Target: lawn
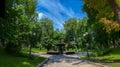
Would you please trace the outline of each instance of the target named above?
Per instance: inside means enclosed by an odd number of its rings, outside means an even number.
[[[96,62],[102,63],[113,67],[120,67],[120,48],[111,48],[108,53],[107,53],[104,55],[99,56],[95,57],[91,57],[89,60]]]
[[[32,48],[32,52],[47,52],[47,50],[45,49],[41,49],[40,51],[40,48]],[[25,53],[29,52],[29,48],[25,48],[27,47],[23,48],[22,49],[23,54],[25,51]]]
[[[36,65],[40,63],[44,60],[46,59],[42,57],[33,56],[33,59],[30,59],[26,57],[18,56],[12,56],[5,53],[3,49],[0,49],[0,67],[35,67]]]
[[[47,52],[47,50],[45,49],[41,49],[40,51],[40,48],[32,48],[32,52]]]

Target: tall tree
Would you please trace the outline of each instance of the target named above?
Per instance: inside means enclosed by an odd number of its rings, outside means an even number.
[[[75,45],[76,35],[77,31],[76,33],[77,21],[77,19],[75,18],[70,18],[72,19],[67,19],[69,20],[65,21],[64,27],[66,32],[66,36],[65,40],[68,44],[69,42],[69,47],[73,47],[76,46],[72,44],[74,43]]]
[[[101,0],[103,1],[99,0],[84,0],[85,4],[84,7],[91,9],[94,9],[96,11],[97,9],[98,14],[97,12],[97,17],[99,18],[108,17],[106,18],[110,19],[110,16],[113,20],[112,16],[113,18],[114,16],[115,15],[118,22],[120,23],[120,5],[119,7],[120,3],[119,5],[119,0]],[[112,13],[113,12],[115,13]]]
[[[19,53],[21,48],[21,44],[24,42],[21,43],[22,40],[27,41],[27,38],[26,40],[23,38],[27,37],[26,38],[28,37],[28,33],[31,29],[29,28],[31,28],[30,24],[36,21],[37,14],[35,13],[36,1],[37,0],[23,0],[25,1],[21,0],[5,0],[5,18],[4,18],[2,23],[1,21],[1,28],[0,32],[2,33],[0,33],[2,36],[1,35],[0,39],[3,44],[6,43],[7,43],[6,47],[7,51],[14,53]]]
[[[53,21],[47,18],[42,18],[44,19],[41,19],[40,23],[41,21],[41,28],[42,32],[41,30],[42,33],[41,38],[41,42],[43,46],[43,47],[47,48],[47,50],[51,49],[52,43],[53,42],[51,42],[53,38],[53,32],[54,34],[53,30],[54,32],[53,27]]]
[[[119,23],[120,25],[120,0],[108,0],[108,1],[114,12],[117,20]]]
[[[85,12],[86,10],[88,17],[88,23],[90,24],[91,28],[92,29],[93,29],[95,40],[101,44],[104,44],[105,47],[108,47],[108,44],[110,44],[110,39],[113,39],[111,35],[112,33],[116,33],[116,35],[119,33],[120,29],[120,25],[118,23],[120,22],[119,19],[119,12],[120,14],[119,10],[120,11],[119,7],[119,3],[117,2],[120,0],[84,0],[84,6],[83,8]],[[119,35],[113,40],[117,40],[117,42],[120,36]],[[101,40],[98,38],[101,37]]]

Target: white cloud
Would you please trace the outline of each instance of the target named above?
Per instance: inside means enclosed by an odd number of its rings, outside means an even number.
[[[38,13],[38,20],[39,20],[43,17],[43,13],[36,12]]]
[[[59,0],[38,0],[38,5],[37,6],[38,10],[36,11],[42,10],[38,8],[42,8],[46,9],[41,12],[43,13],[39,13],[39,16],[40,20],[43,16],[46,17],[47,17],[54,21],[54,27],[58,27],[63,28],[63,24],[66,19],[67,18],[71,18],[75,17],[75,13],[74,12],[71,8],[67,8],[62,5]]]
[[[63,6],[59,1],[60,0],[38,0],[38,5],[39,7],[43,7],[49,11],[49,13],[51,13],[53,15],[58,17],[62,15],[59,13],[62,13],[69,17],[73,17],[74,15],[74,11],[71,9],[69,9]]]

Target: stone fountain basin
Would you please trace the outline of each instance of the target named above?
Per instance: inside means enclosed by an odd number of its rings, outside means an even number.
[[[47,54],[55,55],[59,55],[59,52],[52,51],[48,51]]]
[[[48,51],[47,54],[55,55],[59,55],[59,52],[53,51]],[[65,52],[62,54],[70,55],[75,54],[75,52]]]
[[[66,56],[67,55],[75,54],[75,52],[71,52],[73,51],[69,52],[65,52]]]

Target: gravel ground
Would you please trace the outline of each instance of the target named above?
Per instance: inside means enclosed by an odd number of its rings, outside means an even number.
[[[52,56],[49,61],[45,64],[44,63],[43,67],[100,67],[102,66],[95,65],[80,59],[73,57],[62,55],[64,56],[61,55],[57,55],[59,56]]]
[[[109,66],[100,65],[102,64],[90,62],[86,60],[80,59],[80,56],[86,55],[86,53],[84,52],[81,53],[77,53],[73,55],[51,55],[45,54],[41,53],[43,54],[39,53],[34,53],[34,55],[42,56],[48,58],[49,58],[48,62],[44,64],[43,63],[43,67],[107,67]]]

